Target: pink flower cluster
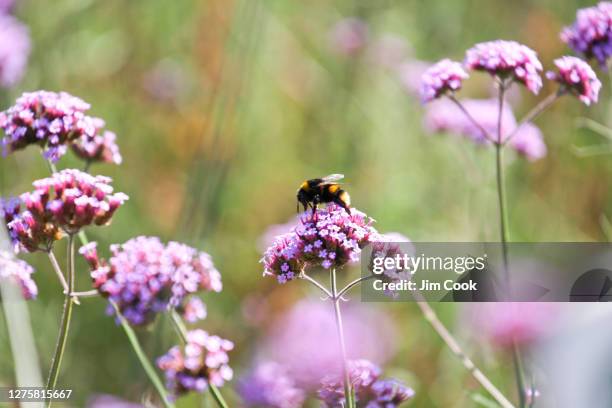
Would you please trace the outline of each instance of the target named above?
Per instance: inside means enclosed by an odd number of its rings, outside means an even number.
[[[424,102],[429,102],[439,97],[448,92],[453,92],[458,91],[461,87],[463,80],[468,78],[469,76],[460,63],[447,59],[443,59],[426,70],[421,77],[421,100]]]
[[[510,78],[525,85],[532,93],[538,94],[542,86],[542,80],[540,73],[543,69],[542,65],[537,56],[536,52],[526,46],[513,41],[496,40],[477,44],[466,52],[465,64],[469,69],[485,71],[494,76],[497,76],[503,79]]]
[[[291,408],[302,408],[306,396],[304,390],[297,388],[295,382],[288,374],[286,369],[278,363],[267,361],[257,365],[247,376],[241,379],[239,386],[239,392],[244,402],[247,407]]]
[[[264,265],[264,275],[275,275],[280,284],[297,278],[306,267],[339,268],[350,262],[355,262],[359,260],[361,249],[378,235],[372,225],[373,221],[363,213],[352,207],[350,216],[342,207],[330,203],[326,208],[319,208],[314,215],[309,211],[304,212],[300,217],[300,224],[289,232],[278,236],[274,242],[266,251],[261,261]]]
[[[604,1],[592,7],[585,8],[578,10],[575,21],[571,27],[565,27],[561,33],[561,39],[577,52],[581,54],[586,58],[595,58],[601,67],[605,68],[608,60],[612,54],[612,2]]]
[[[233,372],[229,365],[229,358],[227,353],[233,349],[234,345],[231,341],[212,335],[200,329],[187,332],[187,342],[183,349],[178,346],[173,347],[164,355],[157,360],[157,365],[165,374],[168,388],[175,398],[190,391],[203,392],[207,389],[209,384],[222,387],[223,383],[232,379]]]
[[[7,88],[17,83],[22,77],[25,71],[31,47],[28,29],[26,26],[12,16],[3,14],[6,10],[2,10],[2,6],[0,3],[0,86]],[[10,5],[5,8],[10,8]]]
[[[16,259],[8,252],[4,251],[0,251],[0,280],[9,280],[17,284],[20,288],[25,299],[30,300],[35,298],[38,293],[37,287],[31,276],[34,271],[32,267],[24,261]]]
[[[93,136],[89,135],[85,135],[74,141],[71,145],[73,152],[79,157],[87,162],[101,162],[115,164],[122,164],[122,157],[116,142],[116,134],[109,131],[105,131],[100,134],[100,132],[96,132]]]
[[[91,243],[81,248],[80,252],[89,263],[94,286],[103,296],[107,297],[117,305],[121,313],[132,325],[144,325],[150,323],[159,312],[166,311],[169,307],[176,307],[183,312],[189,322],[206,316],[204,305],[188,297],[201,290],[218,292],[222,290],[221,275],[214,266],[210,255],[183,244],[172,241],[165,246],[158,238],[141,236],[132,239],[121,245],[111,245],[112,257],[107,261],[99,258],[96,243]],[[113,308],[109,305],[108,311],[112,314]]]
[[[598,99],[598,95],[602,85],[592,68],[585,62],[578,58],[570,56],[565,56],[555,60],[554,63],[557,68],[558,72],[549,71],[546,75],[549,79],[559,82],[563,88],[577,95],[580,100],[587,106],[592,103],[596,103]]]
[[[373,408],[393,408],[397,407],[414,396],[414,391],[401,383],[393,379],[380,379],[382,372],[380,368],[367,360],[355,360],[349,362],[349,377],[355,393],[356,402],[358,407]],[[343,382],[341,376],[337,374],[332,374],[323,378],[321,387],[318,392],[318,396],[323,402],[325,407],[332,408],[340,408],[344,406],[345,399]]]
[[[2,140],[3,152],[7,154],[24,148],[30,145],[39,145],[44,149],[43,154],[46,159],[55,162],[66,153],[67,146],[78,140],[76,150],[79,155],[90,161],[110,159],[116,161],[117,148],[113,137],[105,136],[97,137],[105,123],[102,119],[89,116],[85,113],[91,107],[86,102],[65,92],[58,93],[45,91],[37,91],[24,94],[16,100],[16,104],[0,115],[0,127],[5,131],[5,136]]]
[[[41,250],[46,251],[50,249],[54,241],[61,238],[61,233],[74,234],[83,228],[90,225],[104,225],[109,223],[116,210],[127,200],[128,196],[122,193],[113,193],[113,188],[110,184],[111,179],[103,176],[93,176],[74,169],[66,169],[47,178],[33,182],[34,191],[22,194],[19,201],[14,200],[7,202],[3,205],[3,212],[11,238],[18,247],[30,252]],[[25,207],[25,211],[20,211],[21,204]]]

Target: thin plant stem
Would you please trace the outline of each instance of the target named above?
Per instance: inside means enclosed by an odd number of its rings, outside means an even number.
[[[448,97],[464,114],[482,133],[485,138],[493,142],[495,142],[494,138],[490,134],[471,114],[460,101],[456,99],[454,95],[449,95]]]
[[[49,259],[55,272],[59,279],[63,289],[63,293],[65,294],[69,293],[69,289],[68,284],[64,275],[54,254],[50,248],[47,254]]]
[[[565,91],[561,88],[556,92],[552,93],[545,98],[541,101],[531,110],[527,113],[512,132],[508,136],[505,140],[501,141],[500,137],[500,143],[507,144],[517,133],[522,126],[527,123],[531,122],[535,119],[548,108],[558,99],[565,94]],[[500,90],[500,95],[504,92]],[[499,103],[503,103],[503,101]]]
[[[504,141],[502,138],[502,130],[504,99],[506,87],[505,82],[499,83],[498,119],[497,126],[496,161],[496,174],[500,228],[500,233],[503,261],[503,269],[506,288],[511,298],[511,284],[509,270],[508,247],[508,227],[504,173],[503,156]],[[515,376],[518,392],[519,404],[520,408],[525,408],[525,394],[524,379],[520,355],[518,347],[513,338],[513,344],[512,351]],[[557,98],[557,94],[553,94],[555,98],[547,98],[531,111],[535,112],[526,116],[525,121],[531,120],[530,116],[534,118]],[[542,103],[549,99],[551,102]],[[509,137],[505,142],[509,141]]]
[[[141,365],[160,396],[165,407],[168,408],[174,408],[174,404],[169,400],[167,392],[163,385],[154,368],[146,356],[134,331],[120,311],[117,305],[113,300],[108,300],[114,309],[117,317]]]
[[[371,276],[361,277],[353,281],[346,285],[343,289],[338,292],[338,298],[342,298],[344,294],[345,294],[354,287],[365,281],[372,279],[373,279],[377,276],[374,275],[369,275]]]
[[[68,290],[65,294],[63,310],[60,324],[60,328],[51,367],[48,378],[46,389],[51,390],[55,389],[59,375],[62,361],[66,346],[74,302],[70,294],[73,290],[74,286],[74,252],[75,246],[74,237],[71,233],[68,237],[68,252],[67,257],[68,261],[67,274]],[[51,399],[46,406],[51,407]]]
[[[175,309],[171,308],[169,312],[170,317],[178,334],[182,341],[186,344],[187,342],[187,330],[181,318],[178,314]],[[218,388],[213,384],[209,382],[208,387],[213,398],[217,404],[221,408],[229,408]]]
[[[73,292],[72,291],[71,296],[77,298],[85,298],[96,297],[100,295],[99,291],[94,289],[94,290],[85,291],[77,292]]]
[[[308,275],[304,272],[302,272],[299,276],[300,279],[304,279],[312,284],[324,293],[327,297],[328,298],[333,298],[333,296],[331,292],[320,283]]]
[[[417,291],[413,291],[413,295],[425,319],[432,327],[452,352],[461,362],[466,369],[497,402],[504,408],[514,408],[514,406],[492,382],[480,371],[469,357],[465,353],[459,344],[453,336],[440,320],[435,312],[424,298],[421,293]]]
[[[331,290],[335,314],[335,318],[342,357],[343,380],[346,403],[347,408],[354,408],[348,365],[348,361],[341,313],[340,306],[340,301],[341,299],[337,290],[336,268],[332,268],[330,272]]]

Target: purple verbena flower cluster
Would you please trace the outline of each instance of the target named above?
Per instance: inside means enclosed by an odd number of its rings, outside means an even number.
[[[570,56],[565,56],[555,60],[554,63],[557,68],[558,72],[549,71],[546,75],[549,79],[554,80],[561,84],[564,89],[577,95],[580,100],[587,106],[592,103],[596,103],[598,99],[598,95],[602,85],[592,68],[584,61],[578,58]]]
[[[291,408],[298,408],[302,407],[306,396],[304,391],[296,386],[295,382],[288,374],[286,369],[278,363],[269,361],[258,364],[246,377],[242,378],[239,384],[239,393],[247,407]]]
[[[227,353],[233,349],[234,345],[231,341],[212,335],[200,329],[187,332],[187,342],[184,347],[174,346],[164,355],[157,360],[157,365],[165,374],[167,386],[174,398],[190,391],[203,392],[207,389],[209,384],[222,387],[223,383],[232,379],[234,373],[228,364],[229,358]]]
[[[535,51],[526,46],[513,41],[496,40],[477,44],[466,52],[465,64],[469,69],[485,71],[492,75],[505,79],[510,78],[525,85],[532,93],[538,94],[542,86],[542,80],[540,73],[543,68],[539,60]]]
[[[191,321],[205,316],[206,312],[203,304],[194,303],[190,296],[201,290],[218,292],[222,289],[221,276],[213,264],[210,255],[180,243],[172,242],[165,245],[157,238],[140,236],[132,239],[121,245],[111,245],[112,257],[107,261],[98,257],[96,243],[91,243],[81,248],[80,252],[90,265],[94,287],[104,296],[115,302],[123,316],[133,325],[144,325],[150,323],[158,313],[167,310],[169,306],[178,308]],[[113,313],[113,307],[109,305],[108,312]]]
[[[604,1],[595,6],[581,9],[577,11],[576,19],[572,26],[564,28],[561,34],[561,39],[566,43],[575,51],[581,54],[588,59],[595,58],[602,68],[606,68],[608,60],[612,54],[612,2]]]
[[[122,157],[116,142],[116,134],[110,131],[105,131],[101,133],[97,132],[92,136],[90,135],[84,135],[71,144],[71,148],[76,155],[87,162],[101,162],[115,164],[122,164]]]
[[[373,221],[363,213],[352,207],[350,216],[342,207],[330,203],[326,208],[318,208],[314,216],[311,211],[304,212],[300,217],[300,224],[294,228],[289,233],[278,236],[274,243],[267,249],[261,261],[264,265],[264,275],[275,275],[281,284],[297,278],[306,267],[339,268],[350,262],[358,262],[361,249],[378,235],[376,231],[372,226]]]
[[[107,225],[116,211],[129,197],[122,193],[114,193],[110,178],[102,176],[93,176],[74,169],[68,169],[54,174],[48,178],[38,180],[33,183],[34,191],[22,194],[19,200],[8,200],[2,206],[2,212],[7,223],[7,227],[14,244],[19,248],[31,252],[40,250],[49,251],[54,241],[60,239],[63,233],[74,234],[83,228],[90,225]],[[25,207],[25,211],[20,211],[21,204]]]
[[[105,124],[102,119],[86,115],[86,111],[90,110],[90,105],[81,99],[64,92],[59,93],[44,91],[37,91],[23,94],[12,107],[0,114],[0,127],[5,131],[5,136],[2,140],[3,154],[7,154],[25,148],[30,145],[40,145],[43,149],[43,154],[46,159],[55,162],[66,153],[67,146],[79,140],[76,149],[77,153],[88,160],[105,160],[109,155],[112,160],[117,161],[117,149],[112,136],[101,136],[96,138]],[[101,152],[106,154],[96,155]]]
[[[0,10],[0,86],[7,88],[17,83],[22,77],[25,71],[31,47],[28,29],[26,26],[12,16],[3,14],[4,10]],[[0,5],[0,8],[9,8],[11,5]]]
[[[458,91],[461,87],[463,80],[468,78],[469,76],[460,63],[447,59],[443,59],[425,71],[421,78],[421,98],[423,102],[429,102],[439,97],[448,92],[453,92]]]
[[[0,251],[0,280],[9,280],[14,282],[20,287],[23,297],[28,300],[36,298],[38,291],[37,287],[31,276],[34,271],[30,265],[24,261],[14,258],[12,254],[6,251]]]
[[[355,393],[356,404],[358,408],[393,408],[410,399],[414,396],[414,391],[396,380],[390,379],[380,379],[381,373],[381,369],[372,363],[366,360],[354,360],[349,362],[348,367],[350,380]],[[334,374],[326,376],[322,380],[321,387],[318,392],[318,398],[322,400],[325,406],[329,408],[341,408],[345,400],[342,376],[338,374]]]

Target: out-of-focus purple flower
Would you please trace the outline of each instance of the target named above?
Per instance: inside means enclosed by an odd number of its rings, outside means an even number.
[[[84,135],[80,138],[75,140],[71,145],[71,147],[75,154],[82,159],[88,162],[100,162],[116,164],[121,164],[122,158],[118,147],[116,143],[116,134],[109,131],[104,131],[100,134],[98,131],[94,136]]]
[[[46,159],[56,162],[59,158],[65,154],[68,145],[79,140],[80,151],[86,154],[84,148],[96,143],[96,137],[104,125],[104,120],[84,114],[91,106],[82,100],[67,93],[63,92],[58,93],[45,91],[37,91],[23,94],[7,111],[0,113],[0,127],[5,131],[5,136],[2,140],[3,153],[7,154],[25,148],[30,145],[39,145],[44,149],[43,154]]]
[[[204,392],[210,384],[220,387],[227,381],[232,380],[233,372],[229,365],[229,358],[227,353],[233,349],[234,345],[231,341],[212,335],[200,329],[187,332],[187,344],[182,348],[178,346],[173,347],[164,355],[157,360],[157,365],[165,374],[167,386],[174,398],[190,391]]]
[[[257,364],[253,370],[240,381],[238,391],[247,407],[286,408],[298,408],[302,407],[306,396],[304,391],[296,386],[295,382],[288,374],[286,369],[278,363],[270,361]]]
[[[276,276],[280,284],[298,278],[301,272],[307,267],[320,266],[325,269],[339,268],[350,262],[358,262],[360,255],[361,249],[377,236],[377,232],[371,225],[374,221],[363,213],[352,207],[350,216],[343,207],[331,203],[325,208],[318,208],[314,216],[311,211],[305,211],[300,217],[300,224],[288,233],[278,236],[274,243],[266,251],[261,261],[264,265],[264,275]]]
[[[468,311],[468,318],[474,328],[495,345],[504,348],[511,347],[514,341],[520,345],[528,345],[538,340],[550,331],[558,312],[558,308],[554,303],[518,302],[499,302],[495,303],[479,303],[471,305]]]
[[[503,79],[510,78],[525,85],[532,93],[537,94],[542,86],[542,80],[540,73],[543,69],[535,51],[526,46],[513,41],[496,40],[477,44],[466,52],[465,64],[469,69],[485,71],[494,76],[497,76]]]
[[[366,360],[353,360],[348,363],[349,378],[355,393],[355,401],[358,407],[363,408],[393,408],[397,407],[414,396],[414,391],[397,381],[392,379],[380,379],[382,370],[374,364]],[[322,400],[325,406],[329,408],[342,408],[345,400],[342,376],[338,373],[326,376],[322,379],[321,386],[318,392],[318,398]]]
[[[145,408],[143,405],[135,403],[125,401],[117,397],[110,395],[98,395],[89,399],[87,403],[87,408]]]
[[[160,102],[173,104],[180,101],[189,91],[191,87],[191,79],[183,66],[177,61],[170,59],[163,59],[159,61],[144,74],[142,81],[142,86],[149,95]]]
[[[372,249],[369,271],[375,272],[373,263],[376,258],[380,259],[402,257],[405,255],[413,255],[415,250],[414,246],[408,237],[396,232],[390,232],[392,233],[380,234],[376,242],[371,243]],[[396,282],[402,280],[410,280],[412,277],[412,273],[409,269],[384,268],[384,272],[377,277],[385,282]],[[392,297],[397,297],[399,293],[391,291],[385,292]]]
[[[80,252],[86,259],[92,270],[91,274],[95,288],[104,296],[114,301],[122,314],[132,325],[144,325],[149,323],[155,318],[156,314],[167,310],[169,306],[176,307],[188,314],[190,319],[202,315],[203,309],[194,303],[188,304],[189,296],[201,290],[219,292],[222,287],[220,274],[213,264],[210,255],[180,243],[172,242],[165,245],[157,238],[140,236],[132,239],[121,245],[111,245],[112,257],[107,261],[99,259],[95,242],[81,247]],[[108,312],[113,314],[113,308],[109,305]]]
[[[207,315],[207,311],[206,306],[200,298],[196,297],[191,297],[186,301],[184,305],[180,307],[180,311],[183,317],[187,322],[192,323],[205,319]]]
[[[428,62],[413,60],[406,60],[397,67],[397,72],[399,80],[402,86],[407,93],[412,96],[414,95],[419,96],[422,88],[422,83],[421,78],[422,76],[432,64]]]
[[[0,0],[0,13],[7,14],[10,12],[14,5],[15,1],[16,0]]]
[[[440,100],[429,105],[425,117],[425,129],[430,132],[446,132],[464,136],[469,138],[478,144],[487,144],[491,143],[483,134],[479,127],[474,124],[454,103],[446,100]],[[546,156],[547,150],[541,131],[534,125],[530,123],[523,124],[517,131],[517,123],[511,108],[506,102],[502,115],[502,141],[506,140],[510,134],[515,133],[510,140],[508,145],[530,161],[538,160]],[[498,102],[494,99],[488,100],[462,100],[461,102],[465,108],[478,123],[493,137],[497,137]]]
[[[34,271],[30,265],[24,261],[15,258],[7,251],[0,250],[0,280],[5,280],[12,281],[20,287],[23,296],[26,300],[30,300],[36,298],[38,291],[37,287],[31,276]]]
[[[577,10],[576,19],[572,26],[564,28],[561,34],[561,39],[566,43],[575,51],[581,54],[588,59],[595,58],[602,68],[606,68],[607,62],[612,54],[612,2],[604,1],[594,6]]]
[[[283,366],[299,387],[309,391],[315,390],[323,376],[340,368],[338,357],[341,353],[336,332],[335,319],[331,305],[322,302],[318,299],[306,299],[297,303],[272,325],[260,350],[260,358],[275,361]],[[350,302],[343,305],[343,321],[348,358],[366,358],[378,364],[382,364],[390,359],[397,349],[395,327],[387,315],[373,308]]]
[[[363,51],[368,41],[368,28],[365,22],[353,17],[352,17],[339,20],[332,29],[330,36],[333,49],[338,53],[348,56],[354,56]]]
[[[369,59],[374,63],[385,68],[394,69],[398,67],[406,58],[411,52],[411,50],[404,39],[398,36],[390,34],[386,34],[375,41],[368,52]]]
[[[509,145],[520,154],[530,161],[535,161],[545,157],[547,153],[547,148],[542,133],[538,127],[530,123],[526,123],[521,126],[513,137],[509,140]]]
[[[26,68],[31,46],[28,28],[12,16],[3,14],[4,8],[9,8],[12,1],[2,0],[0,3],[0,86],[7,88],[15,84],[22,78]]]
[[[578,96],[579,99],[587,106],[592,103],[596,103],[598,99],[598,95],[601,88],[601,83],[592,69],[586,62],[578,58],[570,56],[565,56],[555,60],[554,63],[556,65],[558,72],[549,71],[546,75],[549,79],[553,80],[561,84],[563,88]]]
[[[458,91],[461,87],[463,80],[468,78],[469,76],[460,63],[447,59],[443,59],[426,70],[421,79],[422,83],[421,90],[421,98],[423,102],[429,102],[443,95],[448,92],[453,92]]]
[[[300,217],[297,215],[291,218],[290,220],[285,223],[281,224],[275,224],[268,227],[260,237],[258,241],[258,247],[260,251],[265,252],[267,248],[273,245],[277,237],[283,235],[292,231],[296,227],[300,224]]]
[[[33,182],[34,191],[22,194],[19,201],[12,200],[2,203],[2,210],[11,238],[18,248],[31,252],[39,250],[48,251],[54,242],[62,237],[62,232],[68,234],[75,234],[83,228],[92,225],[107,225],[116,211],[128,199],[127,195],[120,193],[114,193],[110,178],[102,176],[93,176],[74,169],[66,169],[47,178]],[[21,204],[25,210],[20,211]]]

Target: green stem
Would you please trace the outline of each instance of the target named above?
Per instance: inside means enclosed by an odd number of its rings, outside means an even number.
[[[501,82],[499,90],[499,105],[497,129],[496,158],[496,173],[500,227],[503,262],[503,269],[505,282],[508,293],[511,298],[511,284],[509,271],[508,252],[508,229],[506,199],[503,158],[503,154],[504,142],[502,132],[503,112],[505,87],[505,83]],[[519,408],[525,408],[525,394],[524,379],[520,355],[518,347],[513,339],[513,362],[518,392]],[[555,100],[553,98],[550,103]]]
[[[187,343],[187,330],[181,318],[178,314],[175,309],[171,309],[169,312],[171,320],[179,336],[184,343]],[[209,382],[208,387],[213,398],[217,404],[221,408],[229,408],[218,388],[213,384]]]
[[[51,390],[55,389],[59,375],[63,356],[65,351],[68,335],[72,315],[73,305],[73,299],[70,294],[74,288],[74,254],[75,244],[73,235],[68,235],[68,263],[67,274],[68,290],[64,297],[64,303],[59,332],[51,367],[48,378],[46,389]],[[49,400],[47,407],[51,407],[51,400]]]
[[[340,346],[342,355],[342,360],[343,380],[346,403],[347,408],[354,408],[354,403],[351,386],[346,347],[340,305],[341,298],[338,291],[336,276],[336,269],[332,268],[330,272],[331,288],[332,298],[335,314],[335,318]]]
[[[114,301],[109,300],[115,311],[121,325],[127,336],[129,341],[139,360],[141,365],[160,396],[166,408],[174,408],[174,404],[170,402],[166,391],[154,368],[146,356],[134,331],[121,313],[118,307]]]

